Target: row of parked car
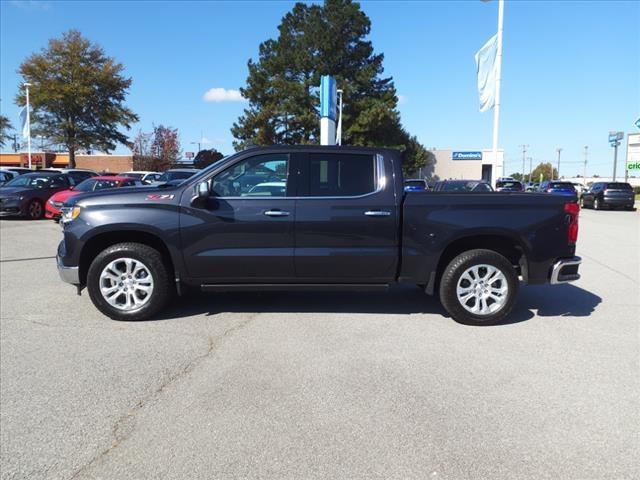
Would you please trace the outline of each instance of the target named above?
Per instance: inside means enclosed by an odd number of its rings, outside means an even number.
[[[108,189],[126,187],[139,187],[178,183],[198,172],[198,169],[171,169],[164,172],[130,171],[118,174],[110,173],[99,174],[95,171],[83,169],[44,169],[35,171],[25,168],[10,167],[0,169],[0,217],[15,216],[37,219],[44,217],[58,220],[64,202],[74,195]]]
[[[535,192],[578,197],[581,206],[598,210],[606,208],[623,208],[629,210],[634,210],[635,194],[634,189],[629,183],[619,182],[595,182],[589,187],[566,181],[544,181],[540,183],[525,184],[511,178],[500,178],[496,183],[495,191],[502,192]],[[408,192],[424,191],[469,192],[491,192],[495,189],[487,182],[483,180],[446,180],[436,182],[430,185],[426,180],[418,179],[410,179],[404,181],[404,190]]]

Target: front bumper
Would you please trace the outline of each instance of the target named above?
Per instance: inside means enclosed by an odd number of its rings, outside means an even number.
[[[73,267],[65,266],[62,262],[61,257],[58,255],[56,258],[57,262],[57,266],[60,277],[64,282],[76,285],[80,285],[79,274],[79,269],[77,266]]]
[[[571,257],[573,258],[560,259],[554,263],[551,270],[550,279],[550,284],[557,284],[566,283],[578,280],[580,277],[578,270],[582,260],[577,256]]]

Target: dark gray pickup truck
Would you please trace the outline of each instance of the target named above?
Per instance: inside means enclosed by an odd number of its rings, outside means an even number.
[[[520,282],[533,284],[569,282],[578,279],[579,257],[575,257],[579,208],[575,197],[537,194],[482,192],[476,193],[404,192],[399,152],[388,149],[346,147],[286,146],[249,149],[226,158],[177,186],[123,189],[75,196],[63,211],[64,240],[59,244],[57,262],[62,279],[82,289],[85,285],[95,306],[110,318],[135,320],[153,317],[166,305],[171,295],[189,286],[212,292],[235,290],[383,290],[393,283],[416,284],[428,294],[439,293],[441,302],[454,319],[464,323],[483,324],[499,322],[508,315],[514,304]]]

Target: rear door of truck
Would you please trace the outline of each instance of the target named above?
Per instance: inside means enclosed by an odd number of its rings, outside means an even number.
[[[311,149],[301,161],[295,223],[295,270],[298,281],[304,283],[386,283],[394,280],[398,259],[399,227],[399,210],[393,180],[393,164],[391,158],[371,150],[327,149],[315,152]]]

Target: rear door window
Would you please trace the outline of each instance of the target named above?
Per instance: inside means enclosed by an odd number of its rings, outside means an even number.
[[[320,153],[311,153],[308,157],[308,185],[307,196],[316,197],[328,197],[332,196],[341,197],[359,196],[374,192],[376,188],[375,177],[376,173],[374,156],[366,154]]]
[[[616,190],[632,190],[632,188],[630,184],[626,183],[608,183],[606,186],[607,189]]]

